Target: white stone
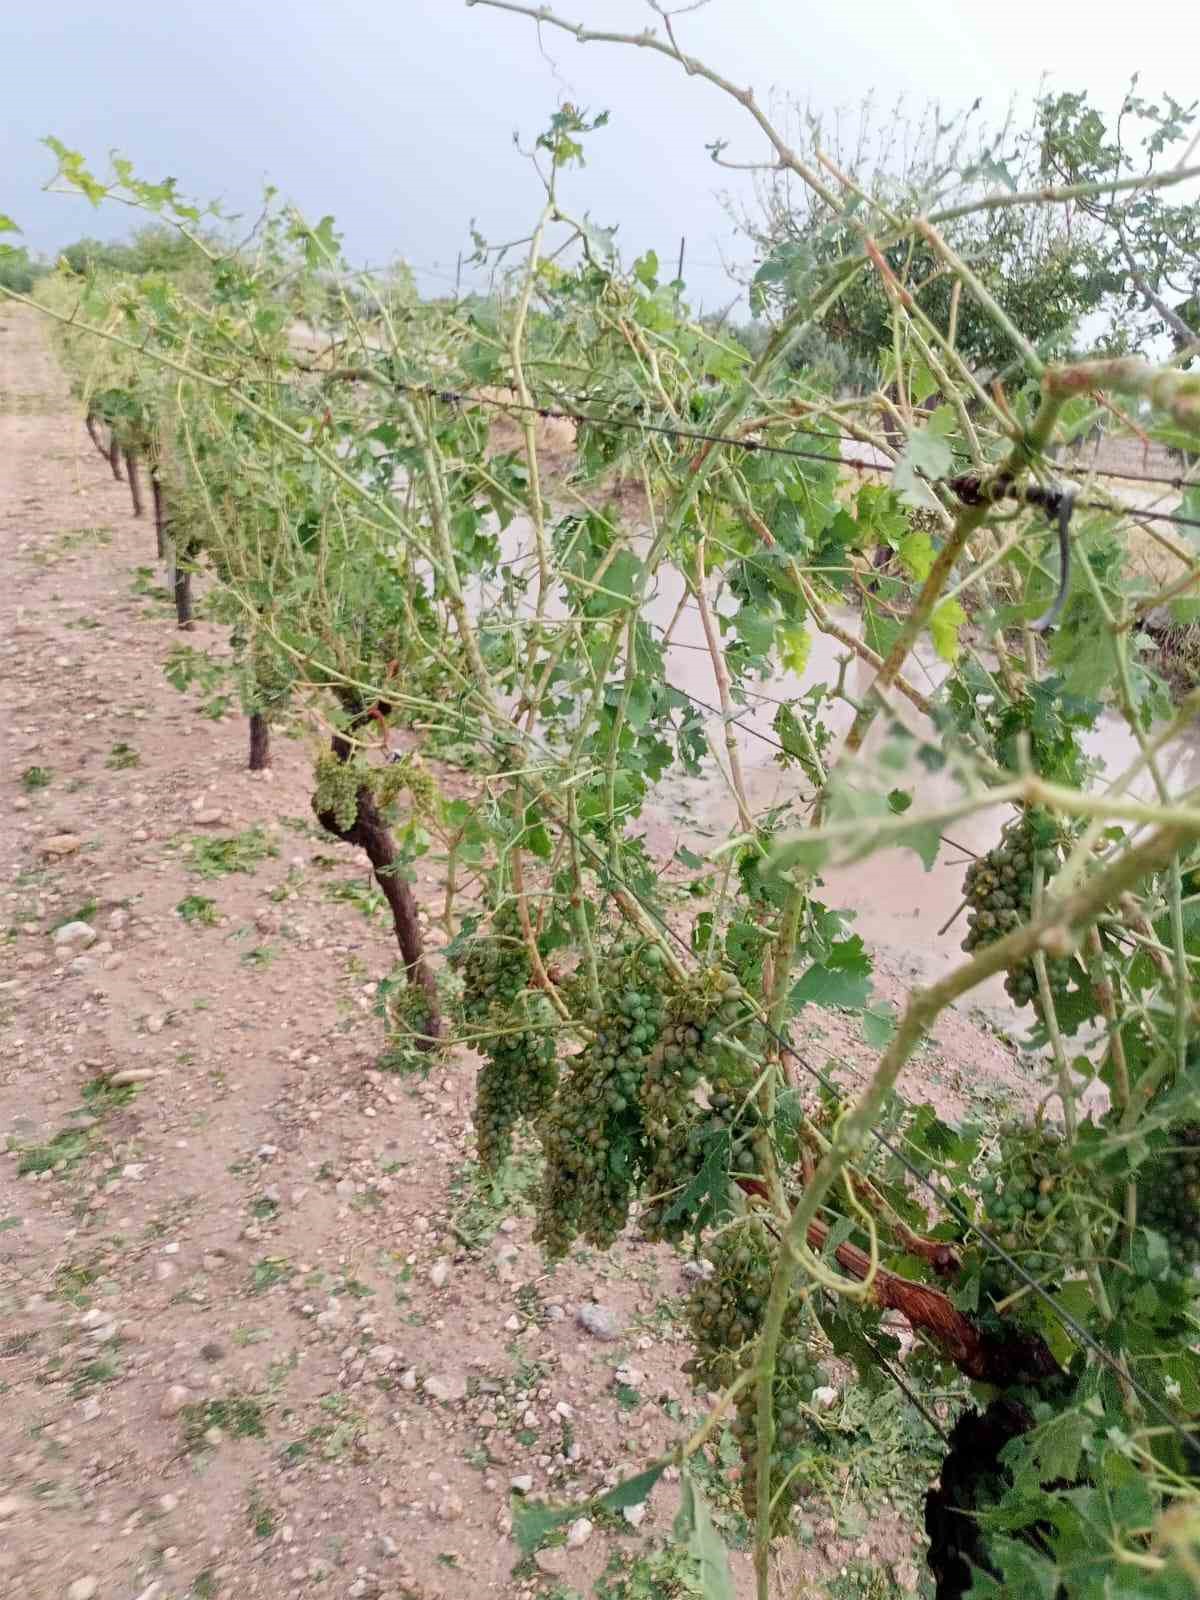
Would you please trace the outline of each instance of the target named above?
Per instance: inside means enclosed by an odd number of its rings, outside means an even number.
[[[510,1480],[510,1486],[513,1491],[522,1495],[527,1495],[532,1492],[534,1481],[532,1475],[526,1474],[513,1476]]]
[[[573,1522],[568,1531],[566,1539],[566,1546],[570,1549],[580,1548],[588,1542],[594,1530],[594,1525],[587,1517],[582,1517]]]
[[[168,1418],[173,1417],[179,1414],[192,1398],[191,1391],[183,1385],[176,1384],[168,1387],[160,1402],[159,1413],[161,1417]]]
[[[464,1375],[457,1373],[449,1373],[438,1375],[432,1375],[424,1380],[424,1392],[432,1398],[442,1402],[455,1402],[465,1399],[467,1391],[467,1383]]]
[[[620,1327],[615,1313],[607,1307],[584,1301],[576,1310],[576,1320],[578,1325],[597,1339],[604,1342],[613,1341],[619,1337]]]
[[[646,1515],[646,1505],[644,1501],[636,1504],[628,1506],[622,1508],[622,1514],[627,1523],[636,1528],[640,1526]]]
[[[86,1575],[75,1580],[69,1585],[66,1592],[67,1600],[92,1600],[97,1593],[99,1585],[97,1577],[90,1575]]]
[[[57,928],[53,935],[53,941],[56,947],[64,948],[71,947],[88,948],[97,941],[98,934],[88,923],[81,921],[71,921]]]

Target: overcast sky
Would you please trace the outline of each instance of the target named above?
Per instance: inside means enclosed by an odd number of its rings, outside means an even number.
[[[265,179],[310,214],[334,213],[354,260],[377,263],[402,253],[430,292],[448,285],[472,216],[490,240],[524,234],[540,203],[536,179],[513,143],[514,130],[528,145],[560,99],[612,114],[609,128],[589,141],[589,166],[569,178],[563,200],[601,224],[619,223],[622,251],[630,257],[651,245],[673,262],[682,233],[688,237],[686,275],[693,299],[713,308],[732,294],[720,262],[740,252],[716,192],[738,182],[713,166],[703,147],[717,137],[730,140],[729,156],[756,160],[765,148],[744,110],[651,52],[576,41],[521,17],[457,0],[125,0],[58,0],[48,8],[7,0],[0,23],[0,208],[18,220],[32,249],[52,250],[85,232],[111,236],[127,230],[130,214],[40,192],[54,165],[37,140],[52,132],[103,167],[115,147],[149,177],[175,176],[186,193],[250,210]],[[1013,94],[1029,96],[1044,72],[1056,88],[1085,88],[1102,104],[1114,106],[1136,67],[1144,94],[1190,100],[1200,91],[1200,9],[1193,0],[1163,0],[1144,11],[1086,0],[842,0],[711,0],[703,10],[676,19],[680,44],[767,100],[773,88],[825,112],[855,106],[870,89],[885,106],[902,93],[915,108],[932,98],[959,109],[978,97],[999,117]],[[555,10],[595,28],[638,30],[657,21],[643,0],[565,0]]]

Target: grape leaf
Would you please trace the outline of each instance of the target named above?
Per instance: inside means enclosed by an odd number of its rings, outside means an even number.
[[[1093,1423],[1082,1412],[1073,1410],[1054,1415],[1023,1442],[1022,1459],[1015,1472],[1015,1486],[1018,1490],[1031,1491],[1060,1480],[1071,1482],[1076,1478],[1084,1446],[1092,1431]]]
[[[940,407],[927,426],[911,433],[893,471],[893,484],[901,500],[907,504],[926,508],[936,506],[937,502],[924,480],[939,480],[949,473],[953,460],[952,450],[947,436],[953,426],[954,418],[948,407]]]
[[[930,619],[930,631],[934,646],[940,658],[952,665],[957,660],[959,653],[959,629],[967,619],[965,611],[957,600],[947,600],[936,606]]]
[[[735,1591],[726,1548],[716,1530],[705,1498],[686,1468],[682,1475],[682,1495],[680,1509],[674,1524],[675,1539],[686,1545],[689,1552],[699,1563],[702,1600],[735,1600]]]
[[[861,939],[855,936],[834,946],[825,961],[812,964],[792,988],[790,998],[791,1006],[797,1010],[806,1003],[857,1011],[865,1007],[870,996],[871,963],[863,948]]]

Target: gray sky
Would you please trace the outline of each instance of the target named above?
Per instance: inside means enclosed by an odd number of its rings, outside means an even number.
[[[730,139],[730,157],[758,159],[764,145],[741,108],[650,52],[576,42],[520,17],[452,0],[190,0],[58,1],[44,9],[10,0],[0,25],[0,207],[22,225],[30,247],[49,251],[84,233],[121,234],[129,213],[39,192],[54,166],[38,138],[52,132],[103,167],[115,147],[148,177],[176,176],[185,192],[249,211],[267,178],[309,214],[334,213],[353,260],[379,262],[402,253],[430,291],[447,286],[471,216],[493,241],[525,233],[540,203],[536,178],[511,141],[515,130],[528,145],[560,99],[611,113],[611,125],[589,141],[589,165],[568,179],[563,202],[600,223],[620,222],[620,246],[628,257],[651,245],[671,261],[685,232],[691,297],[713,307],[732,295],[721,268],[722,251],[738,250],[715,192],[737,182],[712,166],[703,146],[716,137]],[[676,21],[681,44],[766,100],[776,87],[824,111],[854,107],[870,89],[884,106],[903,93],[914,107],[933,97],[956,109],[979,97],[999,117],[1013,94],[1031,94],[1044,72],[1056,88],[1087,88],[1095,101],[1113,106],[1136,67],[1148,98],[1166,90],[1185,102],[1200,92],[1200,9],[1193,0],[1163,0],[1142,12],[1093,0],[1009,0],[1002,6],[968,0],[828,0],[711,0],[706,8]],[[553,9],[593,28],[639,30],[657,21],[642,0],[564,0]]]

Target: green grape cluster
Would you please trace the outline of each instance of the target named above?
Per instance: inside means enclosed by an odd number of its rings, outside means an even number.
[[[407,752],[389,760],[385,766],[369,768],[371,786],[380,810],[386,810],[402,792],[407,790],[413,811],[419,815],[428,816],[437,810],[438,790],[436,781],[417,752]]]
[[[1137,1173],[1139,1221],[1168,1240],[1176,1269],[1189,1274],[1200,1261],[1200,1124],[1190,1123],[1170,1129],[1168,1148],[1152,1157]]]
[[[354,759],[342,761],[331,751],[325,751],[316,758],[314,769],[315,787],[312,804],[318,816],[331,813],[338,828],[347,833],[355,824],[358,812],[358,793],[365,780],[366,772],[365,765]]]
[[[495,1172],[511,1152],[513,1131],[521,1121],[536,1122],[553,1100],[558,1082],[558,1065],[554,1031],[555,1015],[547,1000],[539,994],[522,994],[508,1012],[493,1007],[492,1017],[499,1031],[486,1043],[487,1058],[477,1074],[474,1118],[479,1162],[486,1170]]]
[[[463,976],[463,1014],[467,1023],[485,1034],[479,1045],[486,1058],[476,1077],[475,1123],[478,1157],[483,1168],[494,1172],[511,1153],[513,1129],[522,1121],[536,1122],[553,1100],[559,1078],[552,1010],[543,996],[527,991],[533,967],[512,902],[496,911],[487,934],[476,934],[452,960]]]
[[[681,1240],[694,1226],[697,1207],[681,1202],[719,1138],[739,1170],[754,1171],[758,1167],[750,1142],[760,1118],[756,1106],[747,1099],[753,1080],[752,1056],[733,1047],[750,1045],[758,1025],[737,993],[737,979],[719,968],[706,969],[669,997],[666,1025],[647,1062],[640,1094],[645,1129],[654,1151],[646,1183],[649,1200],[641,1220],[650,1239]]]
[[[777,1243],[759,1218],[748,1218],[719,1232],[711,1241],[706,1252],[714,1268],[712,1277],[697,1284],[688,1299],[687,1318],[695,1355],[683,1365],[697,1388],[710,1391],[724,1390],[753,1365],[777,1261]],[[803,1473],[792,1474],[807,1440],[806,1415],[813,1391],[823,1379],[806,1341],[805,1304],[797,1298],[786,1311],[776,1358],[772,1389],[774,1428],[771,1457],[771,1490],[773,1499],[782,1486],[772,1516],[772,1533],[782,1532],[803,1485]],[[755,1384],[741,1390],[731,1430],[740,1447],[743,1461],[742,1490],[745,1513],[753,1519],[756,1509],[759,1433]]]
[[[463,977],[463,1014],[469,1024],[485,1024],[491,1020],[493,1012],[505,1014],[526,987],[532,974],[532,963],[524,940],[515,906],[508,902],[493,915],[489,934],[476,934],[451,961]]]
[[[1047,878],[1057,864],[1056,852],[1038,843],[1039,823],[1028,814],[1006,829],[1000,844],[970,864],[964,877],[963,896],[969,907],[968,932],[961,946],[968,953],[996,942],[1030,919],[1034,868],[1040,860]],[[1039,990],[1033,962],[1027,961],[1007,971],[1005,990],[1019,1007],[1035,1001]],[[1064,989],[1069,983],[1072,964],[1070,958],[1059,959],[1047,957],[1048,977],[1052,988]]]
[[[1029,1274],[1041,1277],[1070,1262],[1077,1243],[1064,1207],[1070,1195],[1073,1171],[1069,1148],[1054,1130],[1011,1123],[1005,1124],[996,1147],[985,1166],[978,1187],[988,1231]],[[985,1253],[988,1290],[1002,1296],[1017,1288],[1022,1280],[993,1253]]]
[[[545,1164],[535,1237],[552,1259],[563,1257],[578,1235],[599,1248],[609,1248],[625,1225],[634,1187],[646,1169],[649,1152],[639,1098],[645,1069],[666,1017],[666,980],[660,951],[653,945],[628,941],[614,946],[601,965],[608,985],[603,1008],[589,1012],[586,1019],[594,1031],[592,1040],[571,1060],[557,1096],[545,1116],[541,1126]]]

